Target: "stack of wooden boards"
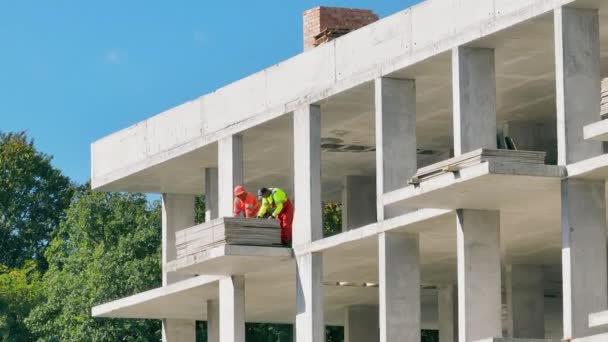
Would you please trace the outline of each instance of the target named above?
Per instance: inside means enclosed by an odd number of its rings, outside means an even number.
[[[417,184],[426,179],[431,178],[449,172],[456,172],[463,168],[477,165],[483,162],[489,162],[494,161],[510,163],[544,164],[546,152],[497,149],[479,149],[465,154],[436,163],[423,168],[419,169],[415,176],[408,182],[411,184]]]
[[[608,78],[606,78],[602,80],[601,87],[601,106],[600,115],[602,119],[607,119],[608,117]]]
[[[183,257],[204,251],[217,246],[226,245],[271,246],[281,246],[279,221],[270,219],[255,219],[233,218],[227,217],[213,220],[187,229],[181,230],[176,233],[176,240],[177,258]]]

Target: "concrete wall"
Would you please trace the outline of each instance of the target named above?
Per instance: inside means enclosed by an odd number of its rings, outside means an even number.
[[[460,1],[428,0],[354,32],[240,80],[215,91],[104,138],[92,144],[92,186],[96,188],[201,147],[229,134],[236,133],[286,113],[304,104],[318,101],[379,76],[387,74],[472,40],[549,11],[559,5],[569,3],[575,0],[478,0]]]

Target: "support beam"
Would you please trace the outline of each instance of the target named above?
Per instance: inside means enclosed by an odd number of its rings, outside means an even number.
[[[218,195],[218,168],[205,168],[204,173],[205,171],[205,222],[208,222],[214,219],[218,218],[218,206],[219,202]]]
[[[585,337],[592,333],[588,326],[588,314],[605,310],[608,306],[607,287],[606,217],[604,181],[562,180],[562,263],[564,339]]]
[[[194,217],[195,213],[194,202],[194,196],[190,195],[166,194],[162,194],[162,264],[163,272],[162,276],[163,287],[178,281],[188,278],[188,276],[181,275],[174,272],[167,272],[165,268],[167,263],[176,259],[177,255],[175,240],[175,233],[180,230],[194,226],[195,222]],[[195,341],[195,321],[185,320],[172,320],[166,319],[162,321],[162,336],[164,342],[185,341]]]
[[[323,237],[322,224],[321,195],[321,114],[320,107],[316,105],[308,105],[294,111],[294,186],[295,200],[298,206],[294,218],[293,242],[294,246],[307,244]],[[296,342],[323,342],[325,338],[324,333],[323,290],[322,283],[323,272],[322,267],[322,253],[311,253],[296,257]]]
[[[407,342],[419,342],[421,338],[420,264],[419,249],[419,236],[415,234],[395,233],[380,233],[379,238],[379,292],[380,342],[402,341]]]
[[[296,257],[297,268],[296,311],[296,342],[325,342],[325,337],[324,317],[323,302],[323,287],[322,283],[323,269],[322,253],[313,253]]]
[[[544,339],[545,335],[544,300],[543,268],[542,265],[508,265],[506,274],[507,316],[507,328],[509,337],[520,338],[531,338]]]
[[[457,302],[458,298],[457,287],[452,284],[448,285],[441,285],[437,287],[438,301],[438,316],[439,338],[439,342],[456,342],[458,338],[458,304]]]
[[[498,211],[493,211],[458,209],[457,214],[457,259],[458,281],[458,302],[459,342],[471,342],[487,338],[502,337],[501,306],[501,279],[500,220]]]
[[[496,92],[495,69],[494,49],[458,47],[453,49],[452,60],[453,86],[453,103],[454,155],[457,156],[481,148],[496,148],[496,136],[497,132],[496,121]]]
[[[342,202],[342,232],[361,227],[376,221],[376,189],[375,178],[370,176],[346,176],[343,181]]]
[[[376,133],[376,180],[377,220],[381,221],[398,213],[386,213],[382,200],[382,194],[408,186],[408,181],[417,171],[416,117],[416,86],[414,80],[406,80],[386,78],[377,78],[375,82],[375,105],[376,115],[375,119]]]
[[[220,342],[219,321],[220,323],[219,304],[219,300],[207,300],[207,342]]]
[[[345,313],[344,340],[346,342],[379,342],[379,308],[375,305],[354,305],[346,308]]]
[[[232,276],[220,279],[219,284],[219,330],[221,342],[245,342],[245,280],[244,276]]]
[[[557,127],[558,145],[558,165],[565,165],[603,154],[602,142],[584,139],[583,127],[600,119],[600,104],[601,82],[599,26],[599,19],[597,10],[562,7],[555,10],[554,16],[555,34]]]
[[[294,218],[294,231],[293,242],[295,246],[323,238],[322,223],[321,192],[321,111],[318,105],[309,105],[294,111],[294,190],[297,207]]]
[[[233,214],[233,195],[234,187],[243,183],[244,179],[243,162],[243,138],[239,135],[233,135],[228,137],[223,138],[218,141],[218,183],[218,213],[219,217],[231,217]]]

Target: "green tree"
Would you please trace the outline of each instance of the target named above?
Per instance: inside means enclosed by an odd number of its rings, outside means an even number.
[[[46,265],[43,255],[53,232],[57,227],[62,218],[64,211],[69,205],[72,192],[68,178],[62,175],[60,171],[51,166],[51,157],[36,150],[32,140],[28,140],[25,133],[0,133],[0,264],[12,268],[19,268],[28,260],[34,259],[39,268],[44,269]]]
[[[0,266],[0,341],[32,341],[32,337],[23,320],[28,316],[30,310],[42,301],[42,290],[41,275],[33,261],[28,261],[22,268],[11,270],[4,266]]]
[[[160,206],[158,202],[149,205],[145,196],[141,194],[109,193],[91,192],[87,184],[79,189],[46,253],[50,266],[44,277],[44,294],[47,301],[33,309],[25,324],[39,337],[39,341],[150,341],[160,339],[160,321],[92,318],[90,310],[95,305],[160,286],[161,282],[160,247]]]

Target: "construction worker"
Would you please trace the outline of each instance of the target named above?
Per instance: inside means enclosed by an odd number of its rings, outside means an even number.
[[[240,217],[243,213],[246,218],[255,218],[260,208],[260,204],[253,194],[247,192],[243,186],[239,185],[234,188],[234,196],[233,217]]]
[[[262,202],[261,207],[257,214],[258,218],[262,218],[266,216],[267,212],[272,209],[273,210],[269,217],[277,219],[280,224],[281,242],[282,240],[283,245],[290,246],[292,239],[292,225],[294,213],[294,207],[284,191],[278,188],[262,188],[258,190],[258,197]]]

